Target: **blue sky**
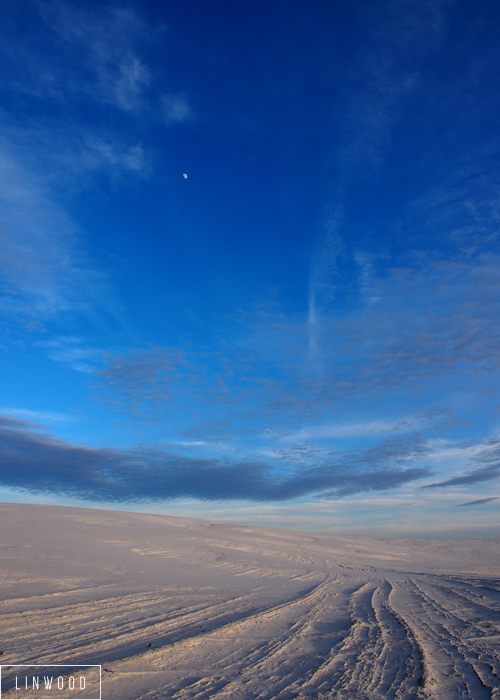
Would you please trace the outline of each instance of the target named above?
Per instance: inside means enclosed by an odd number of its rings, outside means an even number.
[[[128,508],[259,524],[385,536],[499,537],[500,417],[499,412],[500,312],[500,126],[500,11],[496,3],[375,1],[354,3],[310,2],[66,2],[6,0],[0,32],[0,372],[1,500]]]

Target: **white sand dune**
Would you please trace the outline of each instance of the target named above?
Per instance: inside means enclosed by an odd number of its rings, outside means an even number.
[[[294,698],[385,699],[433,698],[439,700],[500,698],[500,541],[381,540],[301,533],[269,528],[243,527],[175,517],[58,507],[6,504],[0,506],[1,558],[1,664],[103,664],[102,700]],[[10,689],[1,698],[23,697],[18,690]]]

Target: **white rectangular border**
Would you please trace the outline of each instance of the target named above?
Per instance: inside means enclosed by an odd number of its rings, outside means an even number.
[[[75,668],[75,665],[69,664],[0,664],[0,700],[2,697],[2,687],[1,683],[2,679],[2,667],[15,668]],[[102,664],[81,664],[77,666],[79,669],[90,668],[99,668],[99,700],[102,700]],[[44,697],[43,700],[72,700],[63,698],[59,696],[56,698],[50,698]],[[31,697],[29,698],[20,698],[17,700],[36,700],[36,698]],[[98,700],[95,698],[82,698],[79,700]]]

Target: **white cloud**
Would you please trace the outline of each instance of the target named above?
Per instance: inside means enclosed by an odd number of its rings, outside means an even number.
[[[29,325],[38,323],[63,312],[81,313],[91,315],[96,313],[96,308],[104,308],[107,303],[114,316],[111,290],[103,274],[90,267],[83,251],[78,244],[78,228],[65,211],[55,200],[43,179],[16,159],[5,145],[0,143],[0,201],[3,211],[3,218],[0,229],[0,272],[3,282],[0,307],[3,311]]]
[[[78,7],[63,2],[39,0],[35,5],[39,13],[33,26],[45,39],[42,49],[36,36],[30,37],[28,29],[25,33],[26,41],[16,41],[6,32],[0,33],[0,49],[10,63],[9,70],[4,72],[0,79],[11,89],[51,101],[76,103],[84,101],[107,109],[111,106],[129,116],[160,120],[167,124],[185,122],[193,117],[193,111],[185,95],[171,93],[158,87],[157,79],[146,58],[147,48],[157,43],[164,33],[166,27],[148,25],[143,16],[131,8],[115,7],[103,4],[93,9]]]
[[[161,99],[162,106],[165,123],[182,123],[191,120],[193,117],[193,111],[185,95],[180,95],[164,94]]]
[[[82,339],[72,336],[62,336],[48,341],[40,341],[34,344],[42,348],[46,351],[48,357],[54,361],[69,365],[72,369],[87,374],[92,374],[95,370],[95,363],[99,356],[98,352],[92,348],[85,347]]]
[[[130,146],[126,146],[110,139],[87,132],[82,141],[80,151],[70,155],[77,165],[81,163],[82,169],[95,170],[108,170],[112,176],[128,172],[143,176],[147,175],[150,170],[150,158],[142,144],[137,144]]]
[[[101,7],[96,11],[85,10],[60,3],[41,3],[42,16],[56,38],[54,48],[67,60],[53,65],[62,92],[74,97],[80,94],[93,101],[107,103],[127,112],[135,112],[144,106],[151,79],[150,71],[138,54],[138,45],[147,39],[146,27],[141,19],[132,9]]]
[[[0,415],[16,420],[43,423],[55,423],[57,424],[72,421],[72,417],[65,414],[27,409],[21,409],[9,407],[4,407],[0,406]]]
[[[304,428],[290,435],[284,435],[280,437],[280,442],[293,442],[326,438],[335,438],[378,435],[385,433],[405,433],[417,430],[427,424],[427,420],[410,417],[406,420],[394,421],[373,421],[361,423],[347,424],[328,424]]]

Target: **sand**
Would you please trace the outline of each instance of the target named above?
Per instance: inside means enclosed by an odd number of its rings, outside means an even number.
[[[500,699],[500,540],[381,540],[232,525],[183,518],[112,511],[46,506],[0,504],[1,561],[1,664],[71,664],[75,670],[86,664],[102,664],[102,700],[176,699],[193,698],[242,699],[335,698],[348,700],[380,698],[453,700],[457,698]],[[21,691],[9,688],[9,669],[4,667],[2,698],[24,697]],[[84,692],[71,697],[88,697],[97,687],[97,671]]]

